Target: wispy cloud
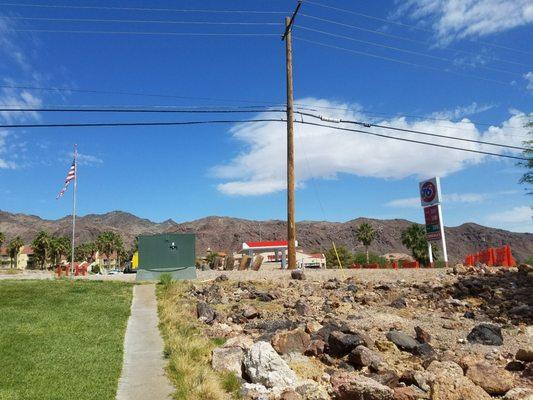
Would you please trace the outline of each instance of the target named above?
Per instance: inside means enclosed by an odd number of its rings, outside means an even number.
[[[87,154],[78,153],[78,161],[79,165],[94,166],[103,164],[104,161],[100,158],[96,156]],[[70,152],[69,156],[71,160],[74,156],[74,153]]]
[[[487,216],[487,220],[492,223],[495,223],[507,225],[524,224],[524,230],[528,229],[530,230],[533,224],[533,207],[529,206],[518,206],[510,210],[491,214]]]
[[[529,24],[533,22],[533,5],[530,0],[408,0],[401,2],[396,15],[405,16],[417,22],[424,23],[429,21],[440,43],[446,44],[458,39],[481,37],[501,32]]]
[[[409,176],[427,177],[432,176],[445,176],[486,160],[485,155],[426,146],[383,138],[378,138],[358,133],[345,132],[327,128],[295,124],[295,139],[298,150],[295,158],[297,184],[301,187],[307,180],[316,178],[334,179],[341,173],[368,177],[400,179]],[[280,155],[286,152],[286,127],[277,121],[261,123],[239,124],[231,129],[232,136],[243,145],[243,152],[227,162],[212,169],[212,175],[223,181],[218,184],[218,190],[228,195],[261,195],[285,190],[286,164]],[[439,133],[451,136],[460,136],[467,139],[486,140],[510,144],[521,144],[517,135],[525,133],[523,113],[515,113],[498,127],[491,127],[482,132],[470,121],[464,120],[460,122],[447,121],[445,126],[441,121],[428,120],[412,122],[400,117],[378,122],[382,125]],[[359,106],[309,98],[296,101],[312,108],[329,110],[320,113],[331,118],[351,120],[368,121],[373,119],[361,112]],[[461,143],[461,147],[476,150],[490,150],[487,146],[471,143]],[[457,141],[441,138],[432,138],[432,142],[457,146]],[[395,132],[393,136],[412,139],[413,135],[409,133]],[[335,124],[340,127],[354,128],[352,125]],[[389,133],[377,129],[373,132]]]
[[[481,203],[485,201],[493,195],[489,194],[471,193],[451,193],[443,195],[443,202],[448,203]],[[395,199],[384,204],[388,207],[401,208],[414,208],[421,207],[420,198],[418,197],[411,197],[407,198]]]
[[[526,79],[527,83],[527,89],[533,91],[533,71],[532,73],[531,71],[523,75],[524,79]]]
[[[447,119],[452,120],[457,120],[464,117],[476,114],[478,114],[491,109],[495,107],[495,105],[488,104],[480,105],[475,102],[467,106],[458,106],[453,109],[443,110],[430,114],[430,117],[435,118]]]

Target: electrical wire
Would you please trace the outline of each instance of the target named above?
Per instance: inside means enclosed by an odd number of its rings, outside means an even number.
[[[124,7],[94,6],[84,6],[62,5],[19,3],[10,3],[2,2],[0,6],[22,7],[45,8],[68,9],[80,9],[103,10],[128,11],[155,11],[191,13],[219,13],[226,14],[230,13],[247,14],[286,14],[285,11],[252,10],[232,10],[210,9],[183,9],[161,8]]]
[[[107,127],[130,126],[175,126],[194,125],[217,124],[257,123],[258,122],[288,122],[284,119],[249,119],[247,120],[215,120],[193,121],[145,122],[117,122],[95,123],[63,123],[41,124],[4,124],[0,125],[0,129],[33,128],[62,128],[85,127]],[[386,135],[373,132],[328,125],[304,121],[294,120],[295,123],[332,129],[365,134],[373,136],[412,143],[474,153],[506,158],[529,161],[529,158],[504,154],[496,153],[453,146],[422,141],[417,140]]]
[[[168,24],[191,25],[246,25],[257,26],[261,25],[270,26],[283,26],[283,23],[271,22],[233,22],[211,21],[185,21],[163,20],[142,20],[108,19],[77,18],[52,18],[38,17],[0,16],[1,19],[21,20],[65,22],[85,22],[108,23],[125,23],[148,24]]]
[[[213,101],[217,102],[224,101],[240,103],[262,103],[270,105],[279,105],[285,103],[274,103],[266,101],[222,98],[202,97],[183,96],[171,94],[149,93],[139,92],[123,91],[99,90],[80,88],[56,87],[49,87],[35,86],[23,84],[19,85],[12,85],[0,84],[0,88],[8,89],[29,90],[51,91],[95,94],[116,95],[134,96],[149,97],[168,98],[188,100],[196,100]]]
[[[368,128],[372,127],[391,130],[403,132],[412,133],[429,136],[449,139],[472,143],[487,145],[518,150],[522,151],[527,150],[526,148],[517,146],[503,144],[459,137],[439,134],[428,132],[410,129],[384,125],[369,123],[358,121],[339,119],[337,123],[343,123],[359,125]],[[322,116],[304,112],[295,111],[295,113],[306,116],[323,120]]]
[[[470,149],[459,147],[427,142],[412,139],[396,137],[377,133],[354,129],[345,128],[322,124],[309,122],[308,121],[302,122],[297,120],[293,122],[302,124],[328,128],[338,130],[359,133],[380,137],[413,143],[443,148],[462,151],[481,154],[493,156],[498,157],[529,161],[529,158],[504,154],[488,152],[479,150]]]
[[[396,35],[377,30],[370,29],[351,24],[348,24],[333,20],[319,17],[303,13],[299,14],[303,17],[339,26],[350,28],[361,31],[378,35],[395,39],[409,42],[419,44],[426,46],[430,46],[432,44],[428,41],[424,41],[415,39],[408,38],[404,36]],[[472,56],[479,56],[471,52],[454,48],[444,48],[444,50],[467,55]],[[505,63],[517,65],[531,68],[532,65],[518,62],[514,61],[504,60],[500,58],[495,58],[493,59]]]
[[[510,83],[494,79],[477,76],[435,67],[411,62],[398,59],[355,50],[342,47],[338,46],[331,45],[315,41],[293,36],[293,39],[319,46],[326,47],[351,53],[398,63],[406,65],[429,69],[434,71],[443,72],[464,77],[478,80],[487,82],[496,83],[501,85],[510,86]]]
[[[378,21],[399,26],[406,28],[413,29],[421,31],[430,33],[434,33],[432,30],[423,28],[415,25],[402,23],[399,22],[373,16],[366,14],[353,11],[328,5],[326,5],[312,1],[306,0],[306,4],[314,5],[320,7],[331,9],[359,16],[369,19],[377,20]],[[513,48],[506,46],[474,39],[469,38],[465,38],[465,39],[475,43],[478,43],[494,47],[517,52],[530,55],[533,54],[519,49]]]
[[[0,106],[0,112],[78,112],[101,113],[273,113],[286,112],[286,109],[272,109],[268,108],[260,109],[256,108],[252,109],[193,109],[189,108],[185,109],[178,109],[136,108],[8,108],[10,107],[4,108]]]
[[[401,52],[411,54],[428,58],[436,60],[448,62],[454,64],[455,62],[454,60],[449,58],[436,56],[429,54],[410,50],[393,46],[385,45],[380,43],[369,41],[357,39],[349,36],[337,34],[329,32],[311,28],[299,25],[295,25],[300,29],[325,35],[329,36],[348,40],[356,42],[384,48]],[[508,74],[522,77],[522,73],[500,69],[482,65],[477,65],[476,68],[480,68],[496,72],[506,73]]]
[[[213,37],[217,36],[224,37],[267,37],[278,36],[278,33],[209,33],[201,32],[203,33],[185,32],[153,32],[131,31],[105,31],[83,30],[66,30],[44,29],[8,29],[8,31],[16,32],[37,33],[58,33],[81,34],[115,35],[132,35],[155,36],[206,36]]]

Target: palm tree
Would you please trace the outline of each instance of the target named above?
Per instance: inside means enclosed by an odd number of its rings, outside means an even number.
[[[524,141],[523,144],[525,148],[523,155],[526,160],[518,163],[518,165],[522,166],[528,170],[524,173],[519,182],[525,184],[533,184],[533,131],[533,120],[532,120],[526,124],[526,127],[529,128],[529,134],[531,139]],[[530,187],[528,194],[533,194],[533,191]]]
[[[42,270],[46,268],[46,264],[49,260],[51,247],[53,238],[49,235],[46,231],[42,230],[36,236],[32,243],[33,250],[36,257],[40,264]]]
[[[24,246],[24,242],[20,236],[16,236],[9,244],[8,247],[8,251],[11,261],[11,268],[13,268],[13,260],[15,260],[15,268],[19,267],[18,266],[18,255],[22,246]]]
[[[102,253],[105,253],[109,258],[116,250],[117,254],[117,263],[120,264],[120,254],[124,249],[123,241],[120,235],[111,231],[107,231],[100,234],[97,239],[96,242],[97,249]]]
[[[69,238],[64,236],[59,237],[52,237],[50,244],[50,256],[53,260],[55,265],[58,263],[58,259],[60,260],[62,256],[68,256],[71,252],[71,243]]]
[[[97,250],[98,250],[96,244],[93,242],[87,242],[79,245],[75,247],[75,259],[78,261],[87,261],[88,257],[93,257]]]
[[[365,246],[366,259],[367,265],[369,262],[369,247],[376,236],[376,231],[370,224],[365,222],[358,226],[356,230],[356,234],[357,240],[361,242]]]
[[[428,243],[425,228],[421,225],[413,224],[402,232],[401,236],[402,244],[411,250],[412,255],[416,260],[425,265],[429,265]],[[438,251],[435,246],[432,251],[434,260],[436,260],[438,256]]]

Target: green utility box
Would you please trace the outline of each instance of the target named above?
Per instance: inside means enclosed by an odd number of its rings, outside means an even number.
[[[137,274],[137,280],[158,280],[161,274],[170,274],[173,279],[196,279],[195,252],[195,234],[170,234],[146,235],[139,236],[138,240],[139,264]]]

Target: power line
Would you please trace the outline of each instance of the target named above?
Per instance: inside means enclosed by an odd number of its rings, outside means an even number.
[[[215,120],[193,121],[175,121],[163,122],[159,121],[153,122],[121,122],[75,123],[63,123],[41,124],[8,124],[0,125],[0,128],[8,129],[25,128],[68,128],[91,127],[108,127],[131,126],[169,126],[192,125],[215,124],[223,124],[227,123],[231,124],[240,123],[269,122],[287,122],[282,119],[248,119],[246,120]]]
[[[374,127],[384,129],[386,129],[404,132],[449,139],[479,144],[488,145],[518,150],[527,150],[526,148],[522,147],[515,146],[497,143],[459,137],[439,134],[428,132],[404,128],[400,128],[392,126],[383,125],[350,120],[339,119],[335,122],[341,123],[345,123],[359,125],[368,128]],[[295,111],[297,113],[304,116],[307,116],[323,120],[325,120],[324,117],[314,114]]]
[[[287,123],[286,119],[268,119],[231,120],[209,120],[197,121],[143,122],[117,122],[95,123],[64,123],[42,124],[6,124],[0,125],[0,129],[33,128],[68,128],[91,127],[147,126],[177,126],[194,125],[217,124],[257,123],[258,122],[282,122]],[[336,130],[346,131],[360,133],[389,139],[443,148],[506,158],[529,161],[529,159],[525,157],[514,156],[471,149],[410,139],[392,136],[366,131],[333,126],[316,123],[295,120],[294,122],[306,125],[328,128]]]
[[[3,108],[0,107],[0,112],[77,112],[100,113],[260,113],[271,113],[286,112],[286,109],[274,109],[266,108],[260,109],[256,108],[252,109],[193,109],[189,108],[185,109],[176,109],[146,108],[9,108],[11,107]]]
[[[154,24],[169,24],[192,25],[245,25],[258,26],[262,25],[269,26],[279,26],[283,25],[282,23],[272,22],[234,22],[212,21],[186,21],[164,20],[141,20],[119,19],[103,19],[81,18],[52,18],[38,17],[0,16],[0,18],[7,19],[20,20],[66,22],[85,22],[108,23],[121,23]]]
[[[55,87],[48,87],[36,86],[21,84],[23,85],[0,85],[0,88],[8,89],[29,90],[51,91],[96,94],[116,95],[135,96],[148,97],[169,98],[187,100],[195,100],[216,101],[214,102],[224,101],[240,103],[262,103],[270,105],[280,105],[285,104],[280,102],[276,103],[265,101],[221,98],[183,96],[171,94],[149,93],[140,92],[122,91],[98,90],[81,88]]]
[[[238,110],[234,109],[170,109],[122,108],[0,108],[0,112],[78,112],[101,113],[193,113],[204,113],[208,114],[227,113],[285,113],[286,109],[242,109]],[[520,150],[527,150],[521,147],[459,137],[439,134],[416,130],[376,124],[350,120],[339,119],[338,123],[346,123],[360,125],[368,128],[372,127],[412,133],[455,140],[467,142]],[[294,111],[298,114],[319,119],[324,120],[323,116],[318,115],[306,112]]]
[[[510,84],[507,82],[501,81],[489,78],[486,78],[477,76],[435,67],[411,62],[398,59],[355,50],[314,41],[306,39],[299,37],[294,37],[294,39],[316,45],[331,48],[356,54],[370,57],[394,62],[402,64],[424,68],[440,72],[444,72],[460,76],[483,81],[495,83],[508,86]]]
[[[380,43],[369,41],[357,39],[349,36],[337,34],[329,32],[297,25],[298,28],[308,31],[319,33],[323,35],[340,38],[352,41],[366,44],[370,45],[389,49],[401,52],[415,55],[442,61],[448,62],[453,64],[455,61],[452,59],[444,57],[436,56],[429,54],[397,47],[393,46],[385,45]],[[476,66],[476,67],[485,69],[497,72],[500,72],[522,77],[521,73],[480,65]]]
[[[525,157],[513,156],[504,154],[488,152],[479,150],[470,149],[459,147],[427,142],[412,139],[390,136],[382,134],[354,129],[345,128],[309,122],[305,121],[306,122],[297,121],[296,119],[295,123],[300,123],[302,124],[328,128],[337,130],[361,133],[374,136],[391,139],[408,142],[449,149],[462,151],[475,153],[487,155],[498,157],[514,159],[520,160],[524,160],[528,161],[529,159]]]
[[[183,9],[161,8],[124,7],[93,6],[83,6],[61,5],[12,3],[0,3],[0,6],[25,7],[42,8],[71,9],[80,9],[103,10],[130,11],[160,11],[169,12],[192,13],[216,13],[229,14],[233,13],[240,14],[287,14],[283,11],[255,10],[232,10],[210,9]]]
[[[302,13],[301,16],[307,18],[339,26],[350,28],[361,31],[378,35],[395,39],[409,42],[426,46],[432,45],[430,42],[408,38],[404,36],[396,35],[377,30],[366,28],[351,24],[348,24],[333,20],[314,16],[308,14]],[[478,56],[478,54],[468,51],[455,48],[443,48],[442,50],[455,52],[471,56]],[[527,67],[532,67],[531,65],[513,61],[505,60],[498,58],[494,58],[494,60],[504,63],[512,64]]]
[[[44,29],[9,29],[9,31],[15,32],[38,33],[59,33],[82,34],[116,35],[133,35],[156,36],[208,36],[212,37],[216,36],[225,37],[267,37],[276,36],[279,34],[271,33],[205,33],[183,32],[153,32],[131,31],[105,31],[83,30],[66,30]]]
[[[434,33],[433,31],[415,25],[402,23],[399,22],[377,17],[370,15],[336,7],[322,4],[312,1],[306,0],[306,3],[320,7],[331,9],[363,17],[369,19],[377,20],[378,21],[399,26],[406,28],[413,29],[430,33]],[[468,38],[464,38],[467,40],[476,43],[480,43],[486,45],[504,49],[530,55],[531,53],[518,49],[513,48],[506,46],[474,39]]]

